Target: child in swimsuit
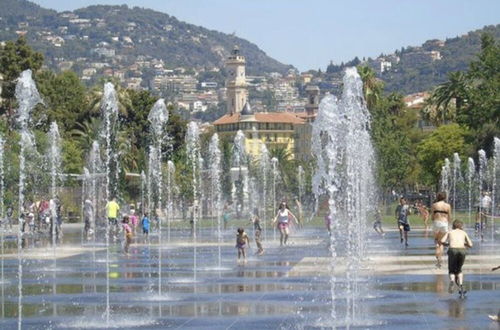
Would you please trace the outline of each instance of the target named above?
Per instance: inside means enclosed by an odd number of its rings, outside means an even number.
[[[248,235],[245,233],[243,228],[238,228],[237,230],[236,243],[236,247],[238,251],[238,261],[239,263],[241,257],[243,257],[243,261],[246,262],[246,254],[245,250],[247,243],[249,247],[250,245],[250,241]]]
[[[129,217],[125,215],[122,221],[122,226],[125,237],[124,246],[124,253],[127,254],[128,254],[129,250],[129,247],[132,241],[133,233],[132,234],[132,229],[129,224]]]

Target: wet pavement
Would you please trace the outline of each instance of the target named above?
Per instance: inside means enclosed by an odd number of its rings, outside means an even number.
[[[282,248],[273,240],[264,241],[265,255],[256,257],[254,243],[247,264],[237,264],[233,230],[224,231],[224,243],[221,247],[221,265],[219,269],[218,248],[213,230],[203,229],[195,248],[186,229],[172,232],[173,241],[162,246],[161,296],[158,292],[158,250],[157,237],[153,235],[147,244],[140,238],[132,245],[129,256],[122,253],[118,243],[110,247],[108,277],[106,270],[106,250],[103,244],[82,243],[79,228],[69,226],[62,245],[54,252],[50,246],[29,247],[24,250],[22,284],[22,319],[18,318],[19,293],[18,282],[18,260],[14,249],[15,237],[6,235],[6,252],[3,256],[3,273],[0,329],[17,328],[19,320],[23,329],[107,328],[188,329],[325,329],[345,326],[345,296],[337,296],[335,302],[336,320],[332,319],[331,285],[344,286],[343,261],[338,259],[332,272],[328,248],[329,238],[321,228],[306,228],[293,234],[289,246]],[[397,329],[498,329],[498,324],[489,320],[488,314],[497,314],[500,307],[500,270],[491,273],[491,265],[500,260],[498,234],[495,241],[476,242],[464,265],[467,299],[459,299],[457,292],[449,294],[446,266],[436,270],[433,254],[433,240],[421,230],[413,230],[408,249],[401,246],[397,232],[391,230],[382,238],[370,232],[369,251],[356,286],[358,298],[355,315],[350,323],[352,328]],[[106,325],[106,282],[109,278],[110,320]],[[337,274],[332,282],[331,273]]]

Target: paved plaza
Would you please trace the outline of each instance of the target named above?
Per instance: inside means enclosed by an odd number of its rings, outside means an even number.
[[[103,244],[82,244],[80,228],[75,225],[67,225],[63,243],[55,250],[43,246],[26,248],[23,255],[22,329],[110,328],[191,329],[329,329],[334,324],[342,326],[342,312],[345,302],[344,297],[336,297],[337,322],[332,321],[331,285],[343,286],[342,274],[346,268],[341,257],[332,264],[328,249],[329,239],[322,228],[305,228],[292,234],[290,245],[281,249],[268,231],[264,255],[256,258],[253,244],[247,264],[237,265],[233,230],[225,230],[221,253],[221,268],[218,261],[219,250],[214,232],[206,228],[200,232],[196,246],[196,261],[188,230],[172,231],[173,240],[162,247],[162,294],[158,295],[158,251],[157,236],[152,236],[149,244],[137,238],[128,255],[123,255],[118,243],[110,248],[109,263],[109,303],[111,311],[108,327],[105,320],[106,296],[106,250]],[[433,239],[420,228],[410,232],[410,246],[406,249],[400,245],[397,231],[388,231],[384,238],[370,233],[369,252],[360,274],[358,310],[363,312],[355,316],[355,328],[392,329],[498,329],[498,323],[489,320],[488,314],[496,314],[500,306],[500,270],[492,273],[491,268],[500,265],[498,234],[493,245],[491,239],[481,243],[476,239],[464,266],[467,298],[460,300],[457,293],[448,293],[447,268],[436,269],[433,254]],[[15,236],[7,234],[5,238],[7,250],[4,256],[4,281],[2,285],[2,316],[0,328],[9,329],[18,327],[18,262],[15,247]]]

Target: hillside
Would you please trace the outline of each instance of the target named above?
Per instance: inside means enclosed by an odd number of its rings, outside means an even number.
[[[173,16],[147,9],[137,7],[131,8],[124,6],[91,6],[71,12],[58,12],[46,9],[25,0],[0,0],[0,41],[16,39],[19,34],[25,34],[29,42],[35,49],[44,53],[46,57],[46,63],[53,68],[65,69],[69,67],[80,73],[92,63],[103,63],[114,69],[126,68],[139,61],[163,61],[166,68],[186,67],[204,69],[220,68],[234,45],[238,45],[247,59],[247,70],[249,74],[261,74],[265,72],[284,72],[291,68],[268,56],[254,44],[237,37],[179,21]]]
[[[345,66],[364,64],[370,65],[376,72],[378,77],[384,81],[388,92],[396,91],[406,94],[429,90],[435,86],[447,80],[447,73],[455,71],[465,71],[480,49],[480,40],[481,34],[486,32],[492,34],[496,40],[500,40],[500,25],[488,26],[454,38],[449,38],[443,41],[439,40],[429,40],[419,47],[411,46],[398,50],[391,54],[383,54],[374,59],[368,58],[364,62],[356,58],[344,64],[338,65],[330,64],[327,69],[328,80],[335,81],[339,79],[340,73]]]

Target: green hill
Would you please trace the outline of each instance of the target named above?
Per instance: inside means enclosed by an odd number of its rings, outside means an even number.
[[[126,6],[92,6],[69,12],[58,12],[45,9],[26,0],[0,0],[0,41],[16,39],[18,34],[25,33],[29,42],[35,49],[44,53],[46,57],[46,63],[53,68],[64,68],[64,62],[70,61],[74,70],[78,72],[93,62],[107,62],[114,68],[125,68],[140,60],[162,60],[167,68],[185,67],[192,68],[220,68],[233,47],[237,44],[247,59],[247,70],[249,74],[260,74],[273,71],[286,72],[291,66],[285,65],[269,57],[253,43],[237,37],[179,21],[173,16],[147,9],[136,7],[130,8]]]
[[[396,51],[392,54],[382,54],[375,59],[369,58],[363,62],[357,58],[341,65],[330,64],[327,68],[327,78],[333,81],[338,80],[344,67],[352,65],[367,64],[377,72],[377,76],[385,82],[387,92],[397,91],[406,94],[430,90],[435,86],[446,81],[448,72],[467,70],[469,64],[480,51],[480,35],[486,32],[492,34],[496,40],[500,40],[500,24],[483,28],[454,38],[449,38],[443,41],[437,40],[430,40],[417,47],[407,47]],[[385,65],[384,71],[381,68]]]

